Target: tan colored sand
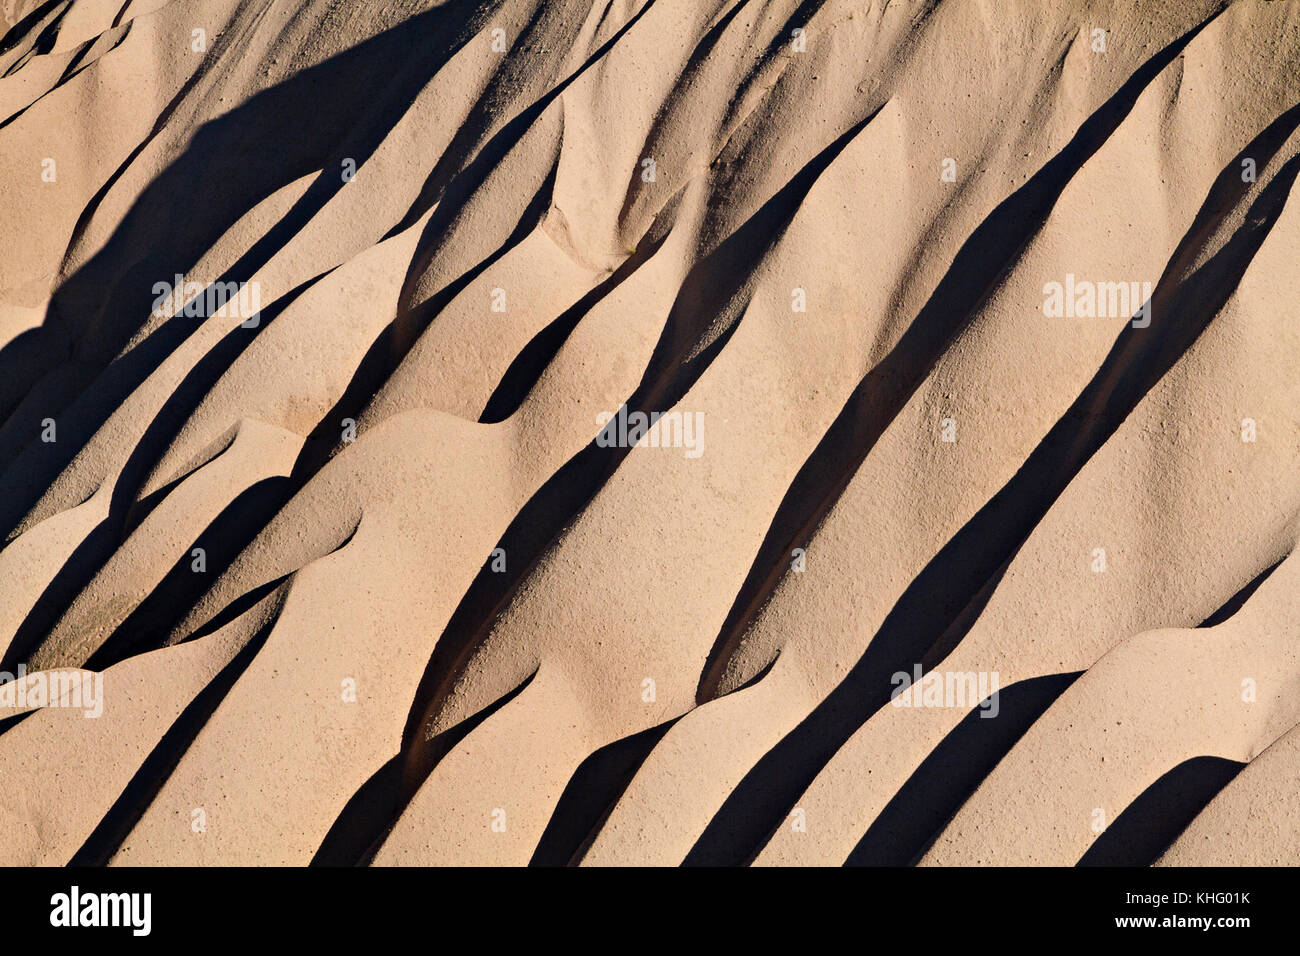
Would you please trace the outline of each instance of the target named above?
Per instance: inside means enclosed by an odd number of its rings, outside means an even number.
[[[1300,159],[1300,11],[1265,0],[993,4],[968,0],[397,0],[383,4],[3,0],[0,10],[0,553],[0,670],[103,676],[103,717],[53,702],[0,722],[0,816],[14,833],[0,862],[43,864],[1072,864],[1110,854],[1140,864],[1294,864],[1297,588],[1300,497],[1300,214],[1292,197]],[[1045,283],[1150,282],[1152,323],[1133,328],[1131,308],[1092,318],[1047,315]],[[975,699],[904,708],[889,703],[895,673],[997,674],[1002,712],[986,721]],[[155,308],[156,286],[176,277],[256,288],[259,320]],[[604,447],[597,423],[624,405],[701,424],[674,447]],[[1186,767],[1218,768],[1157,848],[1125,834]]]

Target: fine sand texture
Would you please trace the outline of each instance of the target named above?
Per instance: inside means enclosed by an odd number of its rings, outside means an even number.
[[[1300,1],[1278,0],[0,0],[0,829],[0,865],[1300,865],[1300,50]]]

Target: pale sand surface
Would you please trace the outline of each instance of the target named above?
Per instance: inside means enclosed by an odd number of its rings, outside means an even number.
[[[1297,865],[1300,857],[1300,289],[1300,4],[1265,0],[1053,3],[979,0],[0,0],[0,668],[32,686],[78,688],[102,707],[0,685],[0,864],[224,864]],[[600,426],[622,406],[680,422],[639,446]],[[208,309],[209,283],[242,283],[248,309]],[[1053,311],[1051,283],[1070,288],[1068,313]],[[932,678],[891,701],[914,667]]]

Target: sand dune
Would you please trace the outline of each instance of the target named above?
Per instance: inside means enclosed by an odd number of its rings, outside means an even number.
[[[801,0],[6,0],[0,8],[0,448],[0,671],[0,811],[6,864],[1087,865],[1296,864],[1300,506],[1300,201],[1300,11],[1294,3]]]

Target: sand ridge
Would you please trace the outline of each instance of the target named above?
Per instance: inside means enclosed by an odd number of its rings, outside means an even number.
[[[276,0],[7,0],[0,8],[0,583],[0,672],[102,679],[102,715],[59,701],[0,709],[0,818],[13,832],[0,861],[19,864],[632,865],[1297,864],[1294,778],[1300,429],[1299,218],[1300,8],[1266,0],[1049,4],[963,0]]]

